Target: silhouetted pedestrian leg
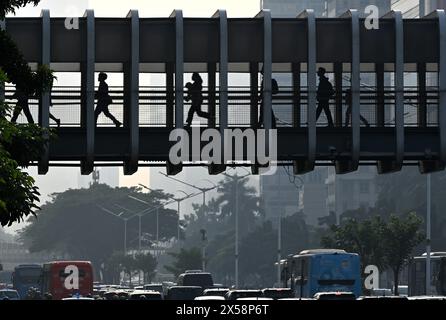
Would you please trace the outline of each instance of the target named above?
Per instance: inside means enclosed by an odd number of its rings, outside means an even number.
[[[347,128],[350,124],[351,117],[351,113],[352,111],[350,107],[349,107],[346,112],[346,126]],[[360,116],[360,120],[368,127],[370,127],[370,125],[368,121],[361,115]]]
[[[320,102],[317,109],[316,114],[316,123],[319,118],[322,111],[323,110],[326,116],[328,123],[329,126],[333,127],[334,125],[328,102]]]
[[[273,109],[271,112],[272,125],[272,129],[276,129],[277,125],[276,124],[276,119]],[[263,108],[260,109],[260,114],[258,126],[259,128],[263,127]]]
[[[190,109],[189,110],[187,120],[186,119],[187,126],[191,126],[194,114],[195,113],[200,117],[210,120],[210,115],[208,112],[202,111],[200,106],[191,105]]]
[[[17,123],[16,122],[22,110],[20,107],[16,106],[14,109],[12,119],[11,117],[11,122],[13,123]]]
[[[25,115],[29,124],[34,124],[34,121],[31,113],[29,109],[30,108],[26,106],[24,107],[17,107],[14,109],[13,116],[11,119],[12,124],[13,123],[17,123],[16,122],[22,110]]]
[[[195,109],[196,107],[192,105],[189,110],[187,120],[186,119],[187,126],[191,126],[194,114],[196,111]]]
[[[123,124],[115,118],[110,112],[107,106],[103,112],[105,116],[112,120],[116,127],[119,127]]]
[[[50,113],[49,116],[51,117],[49,118],[56,122],[58,128],[59,126],[60,128],[60,119],[56,118],[55,116]]]

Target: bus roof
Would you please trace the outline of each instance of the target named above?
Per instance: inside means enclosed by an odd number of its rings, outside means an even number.
[[[15,269],[24,268],[42,268],[42,266],[38,264],[21,264],[17,266],[16,265]]]
[[[431,252],[430,255],[432,257],[439,257],[446,256],[446,252]],[[423,253],[422,256],[423,257],[427,257],[427,253]]]
[[[89,261],[53,261],[51,262],[45,263],[45,265],[58,265],[62,266],[73,265],[91,265],[91,262]]]
[[[344,250],[336,249],[313,249],[309,250],[306,250],[302,251],[297,255],[308,255],[325,254],[335,254],[348,253]]]

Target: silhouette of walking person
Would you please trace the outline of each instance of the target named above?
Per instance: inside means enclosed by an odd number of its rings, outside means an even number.
[[[22,111],[23,111],[27,119],[29,124],[34,124],[34,121],[31,113],[29,107],[29,96],[27,92],[23,89],[17,86],[15,94],[13,96],[17,101],[16,106],[15,106],[11,120],[12,123],[16,123],[18,117]]]
[[[334,95],[334,90],[332,85],[325,75],[327,69],[320,67],[317,73],[319,77],[319,85],[317,91],[317,95],[318,105],[316,113],[316,122],[320,116],[323,110],[328,120],[328,125],[332,127],[334,126],[332,116],[329,107],[329,102],[330,98]]]
[[[108,85],[105,81],[108,77],[106,73],[100,72],[98,79],[100,83],[99,88],[96,94],[97,104],[95,111],[95,123],[97,123],[97,119],[102,112],[107,117],[112,120],[116,127],[119,127],[123,124],[115,118],[110,112],[108,107],[113,102],[111,97],[109,94],[109,89]]]
[[[346,91],[345,100],[347,105],[346,116],[346,125],[344,126],[348,127],[350,125],[352,109],[352,93],[351,89],[349,89]],[[368,121],[361,115],[360,116],[360,120],[368,127],[370,127],[370,125]]]
[[[51,119],[56,122],[58,128],[59,127],[60,127],[61,122],[60,119],[56,118],[52,113],[49,113],[49,115],[50,119]],[[52,93],[53,82],[51,82],[51,89],[49,95],[50,93],[50,105],[51,107],[55,104],[53,104],[52,96],[51,91]]]
[[[263,66],[260,72],[262,76],[262,80],[261,85],[262,91],[261,91],[259,96],[260,108],[260,116],[258,126],[259,128],[263,126],[264,116],[263,110],[264,102],[263,98],[264,82],[264,69]],[[279,93],[279,87],[277,81],[273,78],[271,79],[272,95],[275,95]],[[271,108],[272,129],[274,129],[277,127],[276,124],[276,118],[273,109]]]
[[[203,96],[202,92],[203,88],[203,81],[199,73],[195,72],[192,76],[193,83],[188,82],[186,85],[188,92],[186,97],[186,101],[191,101],[191,106],[188,113],[187,122],[186,126],[190,127],[195,113],[200,117],[205,118],[209,120],[210,118],[210,114],[201,110],[202,105],[203,101]]]

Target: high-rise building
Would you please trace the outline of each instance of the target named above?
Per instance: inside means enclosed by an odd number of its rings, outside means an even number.
[[[119,187],[120,185],[119,171],[120,169],[116,167],[102,167],[100,168],[96,168],[95,172],[87,176],[83,176],[78,173],[78,188],[88,188],[94,182],[105,184],[113,188]]]
[[[379,10],[381,16],[386,13],[390,11],[391,7],[391,0],[327,0],[327,17],[337,17],[341,15],[350,9],[354,9],[358,10],[359,14],[363,17],[367,15],[365,10],[368,6],[372,5],[376,6]]]
[[[265,175],[260,177],[260,192],[263,202],[265,217],[268,220],[274,221],[277,217],[283,217],[297,212],[299,208],[299,195],[302,189],[303,183],[298,179],[294,180],[292,173],[287,172],[287,169],[280,167],[274,175]]]
[[[336,175],[333,168],[329,168],[328,178],[326,180],[326,184],[328,188],[328,196],[326,202],[329,212],[335,212],[338,218],[344,212],[361,208],[369,209],[375,206],[378,196],[376,180],[377,173],[375,167],[360,167],[358,171],[356,172],[344,175]]]
[[[327,9],[326,5],[327,1],[325,0],[262,0],[260,4],[262,9],[267,9],[271,10],[272,17],[281,18],[293,18],[306,9],[313,9],[316,16],[322,16],[326,15]]]
[[[304,212],[308,224],[317,225],[319,217],[327,216],[331,210],[339,214],[346,210],[356,209],[362,206],[367,208],[375,206],[377,195],[375,180],[376,173],[365,168],[346,176],[337,176],[332,168],[318,168],[313,172],[303,176],[300,191],[296,189],[295,185],[289,182],[289,177],[285,171],[279,170],[275,176],[260,177],[261,192],[264,201],[266,217],[270,218],[290,212],[300,210]],[[357,9],[361,16],[365,16],[365,8],[370,5],[377,6],[381,16],[391,10],[391,0],[316,0],[308,1],[286,0],[263,0],[260,8],[270,9],[273,17],[295,17],[305,9],[313,9],[317,17],[336,17],[351,9]],[[280,86],[290,85],[291,80],[289,75],[274,75]],[[361,81],[365,84],[373,86],[376,78],[372,75],[362,74]],[[275,109],[276,118],[286,122],[290,115],[283,111]],[[386,77],[388,84],[391,80],[390,77]],[[354,197],[350,192],[355,192]],[[356,201],[350,201],[355,197]]]

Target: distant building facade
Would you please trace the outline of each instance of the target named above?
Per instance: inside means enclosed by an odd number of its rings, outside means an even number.
[[[320,17],[326,15],[327,9],[327,0],[262,0],[260,3],[261,9],[267,9],[271,10],[272,17],[281,18],[293,18],[306,9],[313,9],[316,16]]]
[[[336,175],[334,168],[330,168],[326,182],[328,193],[326,200],[328,211],[336,213],[338,218],[344,212],[361,208],[369,209],[375,207],[378,197],[378,190],[376,182],[376,177],[377,175],[375,167],[363,166],[356,172],[344,175]]]
[[[29,250],[22,245],[18,243],[14,242],[0,242],[0,263],[5,271],[12,271],[17,266],[21,264],[42,264],[49,261],[56,260],[56,257],[47,253],[30,253]]]
[[[98,168],[94,171],[97,173],[93,173],[87,176],[83,176],[78,173],[78,188],[89,188],[92,183],[96,181],[102,184],[106,184],[112,188],[119,187],[120,184],[119,173],[120,168],[114,167],[105,167],[101,168]]]

